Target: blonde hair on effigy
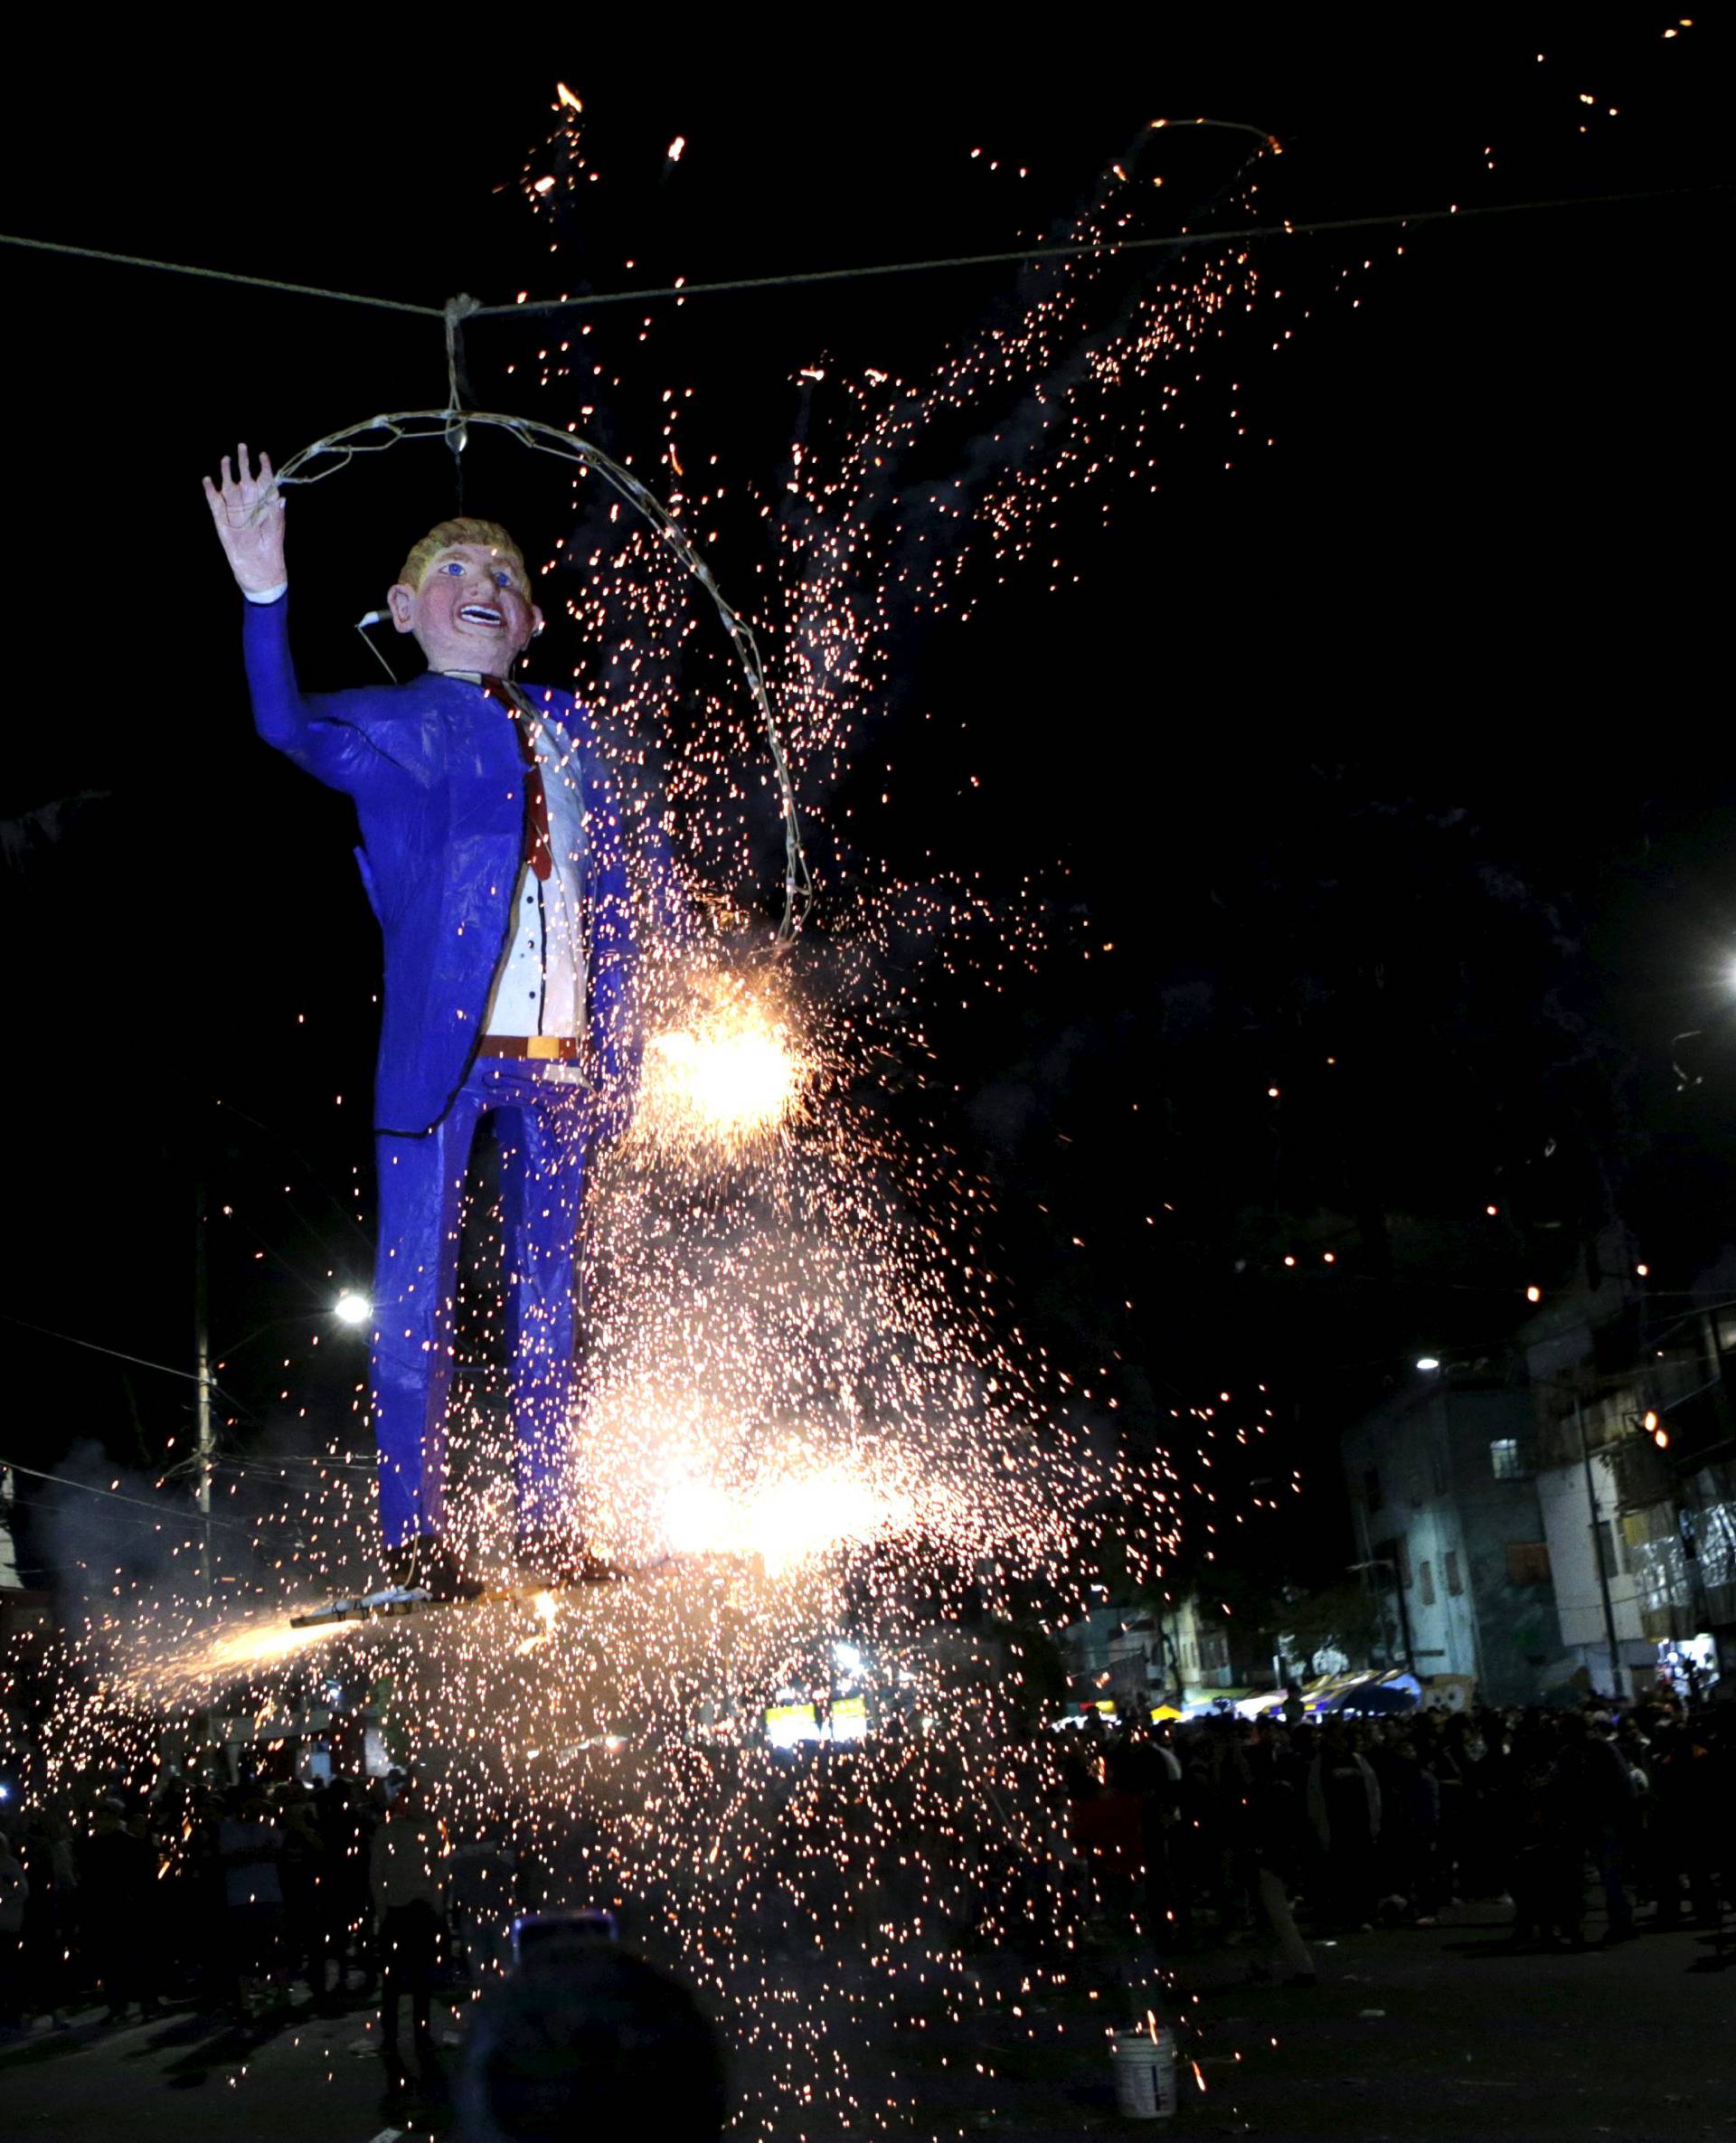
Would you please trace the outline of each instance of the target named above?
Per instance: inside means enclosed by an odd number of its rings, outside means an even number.
[[[514,568],[522,591],[528,596],[530,590],[529,577],[524,556],[515,542],[501,524],[483,519],[465,516],[446,520],[437,524],[412,547],[399,575],[400,583],[418,593],[432,563],[443,552],[465,544],[482,545],[500,554]]]

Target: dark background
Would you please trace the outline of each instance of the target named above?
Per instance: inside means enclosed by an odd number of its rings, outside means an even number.
[[[1336,1434],[1419,1350],[1491,1347],[1619,1221],[1667,1293],[1722,1236],[1731,1159],[1720,1024],[1736,985],[1719,599],[1728,393],[1720,341],[1725,33],[1632,10],[1339,12],[1316,23],[1255,8],[1013,30],[948,49],[910,19],[600,49],[590,34],[406,18],[377,42],[42,56],[14,100],[0,156],[9,231],[429,303],[921,257],[1004,245],[1063,220],[1157,113],[1250,119],[1286,145],[1260,178],[1262,222],[1681,188],[1672,198],[1283,241],[1255,252],[1269,303],[1206,351],[1184,430],[1156,429],[1161,478],[1056,524],[1071,579],[983,580],[970,625],[903,623],[885,703],[830,809],[895,797],[851,822],[857,854],[919,877],[934,850],[1008,902],[1036,873],[1052,949],[1038,975],[958,1015],[936,996],[934,1128],[995,1183],[1000,1261],[1027,1330],[1118,1408],[1127,1435],[1194,1449],[1195,1404],[1271,1405],[1278,1438],[1257,1464],[1307,1488],[1260,1556],[1316,1580],[1344,1563]],[[229,1452],[312,1449],[348,1420],[364,1352],[324,1316],[339,1282],[366,1282],[376,936],[350,862],[348,810],[252,740],[240,675],[235,599],[196,486],[238,435],[284,453],[371,411],[444,401],[439,323],[6,249],[7,560],[16,650],[4,769],[8,1033],[6,1458],[94,1479],[150,1481],[189,1431],[191,1387],[143,1364],[188,1364],[195,1186],[205,1182]],[[986,269],[691,303],[639,353],[637,310],[598,316],[594,339],[615,377],[589,435],[649,465],[662,385],[695,385],[684,445],[771,486],[804,408],[795,370],[814,360],[913,371],[1014,303],[1014,271]],[[311,684],[357,682],[373,667],[348,625],[392,579],[408,535],[453,503],[439,448],[410,448],[294,503],[297,645]],[[467,339],[475,401],[565,422],[581,398],[526,376],[549,326],[477,321]],[[557,225],[525,206],[558,78],[581,91],[595,184]],[[552,549],[565,493],[527,458],[476,456],[468,498]],[[1214,213],[1251,143],[1208,133],[1164,143],[1166,214]],[[1711,1026],[1703,1083],[1678,1092],[1671,1037]],[[751,562],[727,542],[712,559],[726,591],[747,586]]]

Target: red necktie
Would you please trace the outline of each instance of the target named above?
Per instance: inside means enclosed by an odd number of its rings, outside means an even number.
[[[547,798],[537,757],[531,738],[527,716],[508,686],[498,677],[484,675],[480,682],[485,694],[507,712],[518,744],[525,772],[529,811],[527,815],[525,849],[522,861],[529,864],[538,880],[546,881],[553,872]]]

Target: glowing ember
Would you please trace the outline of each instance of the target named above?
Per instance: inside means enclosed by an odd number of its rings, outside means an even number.
[[[691,1147],[735,1152],[783,1128],[794,1115],[808,1073],[791,1028],[745,989],[718,987],[712,1006],[689,1024],[656,1034],[647,1041],[636,1132],[666,1150]]]
[[[254,1621],[225,1630],[202,1644],[177,1652],[165,1672],[140,1676],[146,1683],[163,1681],[186,1685],[239,1676],[286,1662],[331,1638],[331,1627],[294,1628],[286,1620]]]
[[[835,1465],[801,1477],[785,1477],[735,1497],[712,1483],[684,1482],[668,1491],[661,1518],[669,1547],[677,1553],[743,1555],[757,1560],[769,1575],[780,1575],[818,1556],[904,1528],[916,1515],[908,1497],[882,1491],[860,1474]]]
[[[878,1089],[920,1091],[933,1058],[923,1000],[941,968],[949,997],[1021,987],[1034,964],[1034,916],[937,869],[916,887],[872,881],[841,852],[826,926],[777,968],[747,965],[760,877],[733,680],[690,628],[693,588],[657,540],[594,506],[574,476],[573,686],[623,736],[662,751],[662,787],[623,749],[625,807],[649,827],[665,817],[696,908],[712,900],[715,936],[651,947],[643,1084],[633,1136],[599,1154],[588,1192],[585,1362],[575,1499],[588,1546],[627,1580],[525,1598],[514,1575],[511,1436],[496,1275],[483,1256],[459,1274],[467,1356],[448,1417],[453,1547],[497,1592],[467,1604],[293,1629],[287,1612],[380,1582],[372,1458],[359,1421],[297,1436],[292,1457],[240,1459],[207,1545],[184,1501],[151,1583],[98,1570],[27,1786],[52,1798],[97,1771],[129,1782],[156,1770],[166,1715],[205,1761],[250,1738],[298,1764],[332,1729],[413,1753],[441,1816],[463,1835],[511,1802],[545,1903],[613,1900],[660,1930],[764,2063],[738,2133],[910,2131],[917,2088],[892,2072],[873,2099],[845,2057],[865,2015],[933,1998],[963,2016],[997,1998],[972,1959],[1035,1922],[1071,1957],[1082,1903],[1055,1755],[1025,1685],[1033,1631],[1070,1617],[1108,1515],[1118,1569],[1148,1579],[1174,1544],[1182,1487],[1165,1456],[1129,1486],[1092,1400],[1005,1314],[991,1195],[939,1136],[906,1139]],[[896,630],[911,616],[966,618],[993,582],[1023,573],[1036,591],[1066,578],[1054,522],[1068,494],[1110,506],[1114,486],[1153,485],[1181,418],[1212,414],[1212,346],[1267,297],[1246,255],[1180,258],[1133,290],[1104,253],[1043,268],[1010,316],[918,373],[812,362],[798,373],[812,413],[776,480],[729,477],[693,429],[693,390],[659,380],[658,456],[676,509],[709,545],[763,544],[760,634],[805,802],[820,813],[883,703]],[[562,320],[527,368],[577,427],[644,367],[650,321],[635,316],[630,345],[607,349],[608,324]],[[522,194],[538,220],[568,217],[592,184],[577,93],[558,84],[553,131],[524,162]],[[1153,198],[1152,148],[1106,183],[1069,236],[1112,242]],[[940,430],[966,420],[979,448],[963,476],[925,477]],[[230,1597],[278,1611],[212,1632],[205,1553]],[[883,805],[919,798],[914,772],[889,765],[873,785]],[[473,1198],[473,1240],[497,1242],[500,1214]],[[797,2002],[777,1975],[798,1950],[812,1969]],[[1220,209],[1248,209],[1263,150]],[[958,1617],[964,1572],[983,1613]]]

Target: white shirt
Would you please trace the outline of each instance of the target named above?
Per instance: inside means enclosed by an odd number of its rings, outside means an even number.
[[[583,1033],[586,968],[581,905],[584,832],[577,753],[568,754],[542,724],[533,723],[530,733],[547,800],[552,871],[547,880],[539,880],[528,863],[522,866],[514,895],[514,926],[495,978],[482,1027],[485,1035],[577,1037]]]
[[[582,924],[583,814],[578,756],[534,719],[528,725],[547,803],[552,873],[540,881],[528,863],[522,865],[514,894],[514,924],[492,986],[482,1029],[484,1035],[578,1038],[584,1031],[586,959]],[[481,673],[449,671],[437,674],[481,684]]]
[[[515,920],[508,944],[494,979],[481,1031],[489,1036],[578,1038],[584,1031],[586,963],[582,922],[583,812],[576,754],[567,754],[540,722],[531,721],[530,732],[547,800],[552,871],[547,880],[538,880],[528,863],[522,867],[514,897]],[[264,606],[275,602],[287,591],[287,581],[263,592],[243,590],[248,601]],[[435,672],[480,684],[481,672]]]

